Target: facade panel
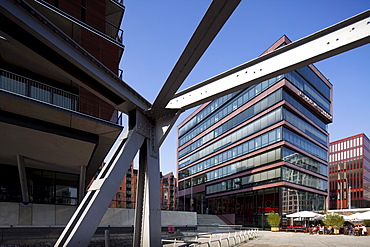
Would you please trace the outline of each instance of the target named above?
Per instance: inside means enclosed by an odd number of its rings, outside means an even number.
[[[279,212],[283,217],[283,223],[287,224],[285,215],[298,211],[308,210],[322,212],[327,209],[326,200],[328,192],[328,137],[327,126],[331,121],[331,85],[317,70],[314,66],[310,66],[284,74],[235,93],[217,99],[202,106],[178,126],[178,190],[179,209],[220,215],[229,214],[234,215],[236,224],[263,227],[267,226],[265,219],[267,213],[273,211]],[[291,41],[284,36],[271,47],[278,47]]]

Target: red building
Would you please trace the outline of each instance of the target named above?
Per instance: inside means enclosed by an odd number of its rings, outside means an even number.
[[[109,207],[116,208],[135,208],[136,200],[137,183],[138,175],[138,170],[133,168],[133,163],[131,163],[130,167],[118,188],[117,192],[115,196],[111,202]]]
[[[370,207],[370,139],[363,133],[361,134],[335,141],[330,143],[329,163],[330,185],[330,189],[329,205],[330,209],[345,209],[353,207],[359,208]]]
[[[161,209],[164,210],[168,210],[175,211],[176,209],[176,193],[177,189],[176,187],[177,181],[173,173],[171,172],[163,176],[161,176],[160,183],[160,197]]]
[[[133,162],[130,167],[117,190],[117,192],[115,196],[111,202],[109,207],[114,208],[135,208],[136,206],[137,190],[138,170],[133,168]],[[177,180],[172,172],[167,174],[160,177],[160,202],[162,210],[168,210],[175,211],[177,203],[176,198],[176,193],[177,189],[176,184],[177,184]]]

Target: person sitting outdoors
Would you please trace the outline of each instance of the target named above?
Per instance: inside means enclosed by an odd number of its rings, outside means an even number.
[[[326,232],[326,234],[331,235],[333,232],[333,228],[331,225],[325,230]]]
[[[362,223],[360,227],[362,231],[362,235],[367,236],[367,229],[365,225],[363,224]]]
[[[325,226],[320,226],[319,224],[319,234],[325,234]]]
[[[317,226],[312,226],[312,228],[310,228],[310,234],[318,233],[320,229],[320,225],[315,225]]]
[[[351,224],[348,224],[347,229],[347,234],[350,235],[354,235],[354,233],[353,228]]]

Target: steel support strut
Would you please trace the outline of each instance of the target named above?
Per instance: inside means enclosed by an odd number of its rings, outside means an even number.
[[[145,246],[161,246],[161,222],[160,197],[159,189],[160,185],[159,181],[160,177],[159,164],[159,159],[158,155],[154,155],[151,152],[152,145],[150,142],[153,140],[146,140],[140,150],[139,163],[139,172],[138,183],[137,198],[135,219],[134,240],[134,247]]]
[[[54,246],[69,246],[73,247],[80,246],[88,246],[89,243],[106,211],[120,184],[137,152],[142,145],[145,139],[135,128],[129,132],[127,136],[121,139],[114,154],[104,167],[97,178],[92,184],[82,202],[77,209],[59,238]]]

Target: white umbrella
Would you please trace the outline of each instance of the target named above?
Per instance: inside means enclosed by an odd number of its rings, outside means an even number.
[[[292,218],[290,217],[297,218],[299,217],[304,218],[312,218],[324,216],[324,215],[310,211],[300,211],[302,212],[298,212],[291,214],[290,214],[285,217],[287,217]]]
[[[369,220],[370,218],[370,211],[366,211],[368,212],[361,213],[358,218],[363,220],[367,220],[365,219]]]
[[[359,220],[362,219],[362,213],[354,213],[356,214],[348,215],[344,216],[343,218],[346,220],[353,220],[351,221],[355,220]]]

